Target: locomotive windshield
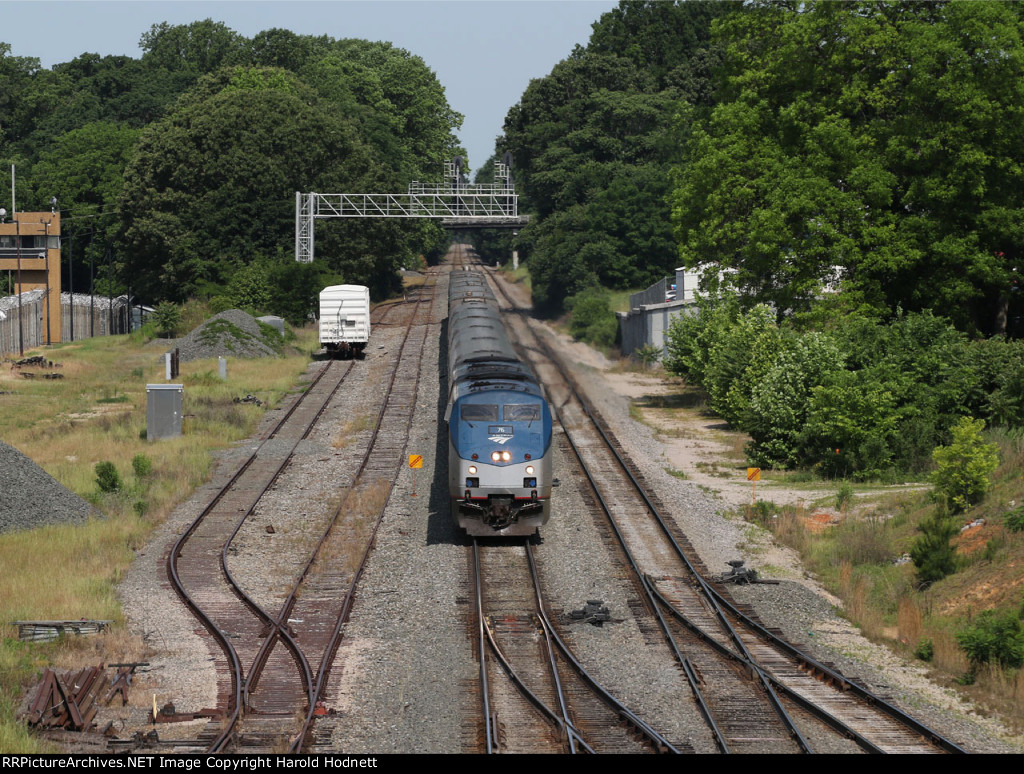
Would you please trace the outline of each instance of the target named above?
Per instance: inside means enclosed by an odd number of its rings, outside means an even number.
[[[462,402],[460,410],[460,419],[467,421],[498,421],[498,404],[477,404]]]
[[[539,421],[541,417],[541,405],[538,403],[530,403],[528,404],[505,404],[503,407],[503,421],[525,421],[530,422],[535,421]]]

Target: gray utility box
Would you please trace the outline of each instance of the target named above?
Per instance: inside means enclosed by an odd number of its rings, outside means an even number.
[[[182,436],[182,426],[183,384],[147,384],[147,441],[153,441]]]

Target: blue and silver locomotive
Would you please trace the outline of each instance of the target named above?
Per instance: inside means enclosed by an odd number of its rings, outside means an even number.
[[[528,536],[548,521],[550,513],[552,419],[550,409],[530,368],[518,358],[510,343],[496,301],[483,274],[458,269],[450,274],[449,295],[448,345],[449,396],[445,418],[449,428],[449,488],[452,512],[459,525],[473,536]]]

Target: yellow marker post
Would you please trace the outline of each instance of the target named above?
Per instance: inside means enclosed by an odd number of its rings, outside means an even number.
[[[416,487],[417,471],[423,467],[423,455],[410,454],[408,463],[410,468],[413,469],[414,478],[413,479],[413,489],[411,495],[412,497],[416,497]]]
[[[761,469],[755,467],[753,468],[747,468],[747,476],[748,480],[752,481],[752,506],[755,502],[756,488],[756,482],[761,479]]]

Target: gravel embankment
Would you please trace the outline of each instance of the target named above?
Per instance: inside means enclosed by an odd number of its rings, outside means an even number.
[[[94,511],[92,505],[62,485],[29,458],[13,447],[0,440],[0,469],[2,473],[3,493],[0,497],[0,533],[35,528],[46,525],[66,523],[84,523]]]

